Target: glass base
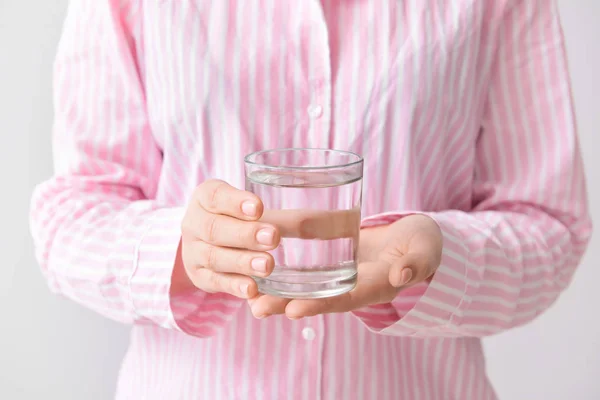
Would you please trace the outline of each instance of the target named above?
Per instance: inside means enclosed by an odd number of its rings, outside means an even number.
[[[356,286],[357,278],[356,266],[353,262],[351,267],[347,265],[343,268],[335,267],[314,269],[282,267],[276,267],[272,274],[266,278],[253,277],[257,283],[259,292],[278,297],[293,299],[313,299],[333,297],[349,292]]]

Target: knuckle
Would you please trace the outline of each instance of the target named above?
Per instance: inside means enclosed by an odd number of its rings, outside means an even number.
[[[190,203],[200,202],[198,201],[201,199],[201,195],[204,188],[203,184],[199,184],[201,185],[196,186],[192,193],[192,194],[190,197]]]
[[[228,185],[223,181],[219,181],[215,180],[211,185],[211,189],[208,194],[207,201],[207,207],[212,210],[218,209],[220,201],[222,197],[221,195]]]
[[[191,203],[198,204],[202,204],[205,193],[210,186],[210,182],[209,181],[205,181],[196,187],[192,195]]]
[[[197,187],[198,192],[203,193],[205,193],[207,190],[211,190],[211,188],[217,185],[222,181],[218,179],[208,179],[204,181],[199,185]]]
[[[214,242],[217,236],[217,228],[218,230],[217,218],[214,214],[210,216],[206,217],[203,223],[203,238],[209,242]]]
[[[192,219],[189,214],[187,211],[184,217],[181,222],[180,227],[182,234],[189,234],[193,233]]]
[[[223,183],[225,182],[219,179],[212,178],[204,181],[200,186],[204,187],[204,188],[208,187],[212,187],[219,184]]]
[[[217,267],[217,251],[216,247],[209,245],[208,245],[204,251],[204,267],[208,269],[215,270]]]
[[[207,184],[208,180],[206,181],[205,181],[196,186],[195,190],[194,191],[195,194],[199,194],[203,192],[202,191],[206,189]]]

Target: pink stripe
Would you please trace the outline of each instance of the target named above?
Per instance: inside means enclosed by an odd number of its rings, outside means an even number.
[[[585,180],[577,139],[562,32],[555,2],[505,0],[494,2],[468,0],[455,5],[436,0],[409,3],[391,0],[352,2],[329,0],[288,3],[272,0],[245,2],[88,0],[71,3],[54,71],[56,120],[53,130],[56,175],[36,187],[31,202],[31,225],[38,259],[51,290],[112,319],[133,325],[132,341],[121,370],[118,399],[206,398],[225,399],[380,399],[497,398],[486,376],[480,338],[527,323],[548,308],[567,287],[588,244],[592,229],[588,212]],[[254,320],[245,302],[229,295],[197,291],[184,295],[170,294],[173,266],[181,235],[180,224],[194,188],[208,178],[220,178],[243,188],[243,156],[256,149],[291,147],[329,147],[360,152],[365,158],[362,228],[393,223],[409,214],[422,213],[436,220],[444,235],[443,260],[431,283],[404,290],[390,303],[363,307],[351,313],[322,315],[295,322],[280,316]],[[308,106],[322,106],[322,115],[309,115]]]

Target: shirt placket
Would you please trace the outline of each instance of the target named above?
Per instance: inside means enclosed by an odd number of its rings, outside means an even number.
[[[324,317],[320,315],[302,319],[299,323],[299,332],[301,337],[300,341],[305,345],[298,347],[304,348],[304,352],[309,368],[304,369],[304,373],[309,375],[303,378],[308,380],[307,385],[309,393],[311,399],[320,400],[322,397],[322,387],[323,371],[322,371],[324,351],[325,329]]]
[[[331,58],[328,29],[321,2],[317,0],[309,2],[311,33],[310,44],[308,48],[311,53],[309,62],[306,112],[309,119],[310,138],[309,142],[311,147],[328,148],[332,113],[332,89]],[[310,376],[311,399],[319,400],[322,398],[324,343],[326,335],[324,318],[321,314],[310,318],[305,318],[299,322],[303,325],[300,332],[305,345],[306,353],[309,357],[311,369]]]
[[[332,111],[332,101],[331,97],[332,91],[331,57],[328,28],[320,0],[312,1],[311,20],[311,37],[309,51],[311,52],[309,65],[308,88],[308,104],[306,104],[306,110],[309,120],[311,142],[311,146],[325,148],[329,147],[329,140]]]

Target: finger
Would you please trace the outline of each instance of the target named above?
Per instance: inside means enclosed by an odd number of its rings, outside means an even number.
[[[208,293],[227,293],[240,298],[245,299],[252,298],[258,294],[258,289],[256,283],[252,278],[238,274],[222,273],[212,271],[205,268],[200,268],[190,273],[190,278],[196,287]]]
[[[216,272],[235,273],[250,276],[266,277],[271,273],[274,267],[274,260],[272,255],[266,252],[261,252],[224,247],[216,246],[210,244],[202,241],[196,241],[189,244],[185,250],[192,253],[193,265],[197,268],[205,268]]]
[[[290,301],[290,299],[281,298],[269,295],[263,295],[259,294],[256,298],[249,300],[249,305],[250,305],[252,314],[257,318],[263,318],[267,316],[285,313],[286,306]]]
[[[211,213],[218,214],[228,215],[232,217],[244,220],[256,220],[260,218],[263,212],[263,203],[256,195],[250,192],[237,189],[220,180],[207,180],[198,187],[195,193],[195,197],[202,208]]]
[[[320,210],[298,209],[268,209],[264,211],[260,221],[266,222],[278,227],[282,237],[329,240],[338,238],[357,237],[360,225],[360,208],[345,210]]]
[[[338,296],[322,299],[292,300],[287,306],[285,312],[288,317],[293,319],[303,317],[314,316],[320,314],[348,312],[370,305],[383,303],[389,301],[390,297],[394,295],[394,289],[390,287],[387,276],[388,274],[389,264],[382,262],[359,263],[358,272],[359,278],[356,287],[352,290],[344,294]]]
[[[228,216],[210,213],[202,209],[196,209],[185,218],[185,222],[182,226],[182,232],[185,234],[213,245],[261,251],[271,250],[275,248],[279,245],[280,237],[279,231],[274,226],[261,222],[244,221]]]
[[[356,308],[358,298],[351,292],[349,292],[338,296],[328,298],[316,299],[295,299],[289,302],[285,309],[286,316],[291,319],[295,319],[329,313],[337,313],[349,311]]]
[[[397,288],[412,285],[426,280],[433,273],[431,266],[430,257],[422,253],[407,253],[391,266],[389,272],[389,283],[393,286]]]

